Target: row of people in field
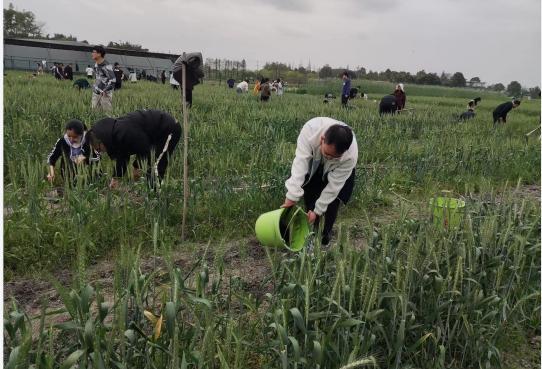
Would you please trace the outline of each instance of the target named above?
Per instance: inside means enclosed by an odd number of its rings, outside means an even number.
[[[146,175],[150,188],[156,188],[164,177],[170,157],[174,152],[181,136],[181,125],[170,115],[160,110],[139,110],[117,118],[105,118],[98,121],[88,131],[83,121],[71,120],[66,124],[64,135],[59,138],[48,157],[49,168],[47,178],[54,183],[56,176],[55,164],[60,160],[60,174],[70,184],[81,166],[96,164],[104,152],[115,161],[114,175],[109,184],[112,189],[118,187],[120,178],[126,175],[131,156],[136,156],[132,163],[134,180],[139,179],[142,174],[142,168],[147,167]],[[341,203],[346,204],[352,195],[355,182],[355,169],[358,157],[357,141],[351,128],[345,123],[326,117],[317,117],[306,122],[298,136],[296,152],[291,168],[291,174],[285,183],[286,192],[282,207],[286,208],[294,206],[303,198],[309,222],[317,225],[323,216],[325,220],[323,227],[322,244],[326,245],[330,242],[333,226]]]
[[[104,111],[109,111],[112,109],[113,91],[121,89],[123,80],[133,82],[137,82],[137,77],[135,71],[131,71],[127,77],[118,62],[111,64],[105,59],[106,49],[101,45],[97,45],[92,48],[91,58],[96,62],[93,68],[89,64],[85,70],[87,79],[95,79],[92,88],[93,92],[91,102],[92,108]],[[65,68],[63,63],[55,63],[51,68],[52,75],[59,80],[73,80],[73,70],[70,63]],[[88,88],[89,84],[80,79],[73,85],[79,88]],[[47,62],[45,60],[37,64],[37,75],[42,74],[44,66]],[[163,70],[159,77],[164,85],[166,80],[166,74]],[[143,71],[140,77],[157,80],[155,76],[146,76]],[[191,105],[191,96],[187,92],[188,104]],[[179,86],[178,82],[175,81],[172,85]],[[187,87],[191,88],[191,84]],[[173,78],[173,73],[170,77]]]

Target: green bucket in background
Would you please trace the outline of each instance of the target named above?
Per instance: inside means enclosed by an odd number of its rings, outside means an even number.
[[[449,229],[459,226],[465,207],[465,201],[458,199],[447,197],[438,197],[430,199],[429,203],[432,209],[433,221],[435,225]]]
[[[306,240],[310,233],[310,229],[306,214],[298,205],[290,208],[283,208],[271,211],[260,215],[255,224],[255,230],[257,238],[261,244],[268,247],[285,248],[297,252],[301,250],[305,244]]]

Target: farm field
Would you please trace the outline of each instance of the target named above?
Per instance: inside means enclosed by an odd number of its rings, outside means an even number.
[[[351,100],[352,109],[341,109],[340,100],[323,105],[323,93],[340,87],[329,82],[306,85],[306,94],[288,93],[263,105],[251,94],[241,96],[217,83],[204,83],[194,89],[194,106],[190,112],[188,241],[180,242],[183,183],[181,144],[171,162],[160,194],[149,192],[144,181],[124,180],[119,190],[107,190],[108,175],[91,182],[83,180],[54,200],[49,194],[54,189],[46,180],[46,157],[68,119],[77,118],[90,125],[104,115],[90,110],[90,91],[79,91],[48,76],[30,79],[24,73],[8,71],[4,79],[4,265],[5,363],[34,364],[39,368],[70,367],[77,362],[83,367],[154,368],[336,368],[345,367],[418,368],[452,368],[491,367],[503,362],[513,337],[540,336],[540,138],[524,136],[540,124],[540,100],[525,101],[508,115],[508,124],[493,129],[491,111],[508,98],[502,95],[468,90],[406,85],[408,113],[379,118],[377,102],[393,85],[373,82],[361,84],[371,98]],[[278,208],[283,201],[297,136],[304,122],[316,116],[328,116],[348,123],[357,135],[359,155],[353,199],[340,213],[332,249],[295,254],[261,247],[254,238],[254,223],[259,214]],[[114,93],[113,117],[142,108],[163,109],[182,121],[178,92],[166,85],[138,81]],[[447,231],[431,223],[428,200],[446,190],[468,203],[460,227]],[[460,124],[456,118],[465,109],[468,98],[483,97],[475,119]],[[105,174],[113,171],[107,155],[100,163]]]

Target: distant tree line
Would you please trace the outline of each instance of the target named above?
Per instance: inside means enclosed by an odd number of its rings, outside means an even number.
[[[540,98],[540,89],[538,86],[527,90],[522,88],[521,84],[516,81],[512,81],[506,88],[502,83],[486,86],[482,83],[479,77],[473,77],[468,81],[461,72],[450,74],[443,71],[440,75],[422,70],[414,74],[403,71],[393,71],[387,68],[384,72],[379,72],[370,70],[368,71],[362,67],[355,70],[351,70],[347,68],[333,68],[326,64],[319,70],[318,74],[319,78],[340,78],[341,74],[346,70],[352,79],[362,79],[380,81],[386,81],[396,83],[410,83],[424,85],[438,85],[452,87],[470,87],[483,88],[488,90],[500,92],[505,91],[508,95],[518,97],[525,96],[529,96],[533,98]]]

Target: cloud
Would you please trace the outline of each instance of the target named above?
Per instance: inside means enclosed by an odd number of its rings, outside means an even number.
[[[261,4],[265,5],[270,6],[278,10],[298,12],[310,12],[312,8],[311,6],[311,2],[307,0],[256,0]]]
[[[16,8],[34,11],[39,22],[45,22],[49,33],[70,34],[93,43],[123,40],[143,45],[153,51],[174,52],[201,50],[205,57],[224,58],[236,60],[246,59],[250,66],[270,61],[298,64],[300,60],[321,66],[327,63],[333,66],[362,66],[374,70],[395,69],[414,73],[422,69],[437,73],[462,71],[466,77],[479,76],[483,81],[507,83],[515,79],[529,86],[540,85],[540,0],[407,0],[181,0],[117,0],[113,2],[106,0],[58,0],[55,7],[41,0],[12,0]]]

